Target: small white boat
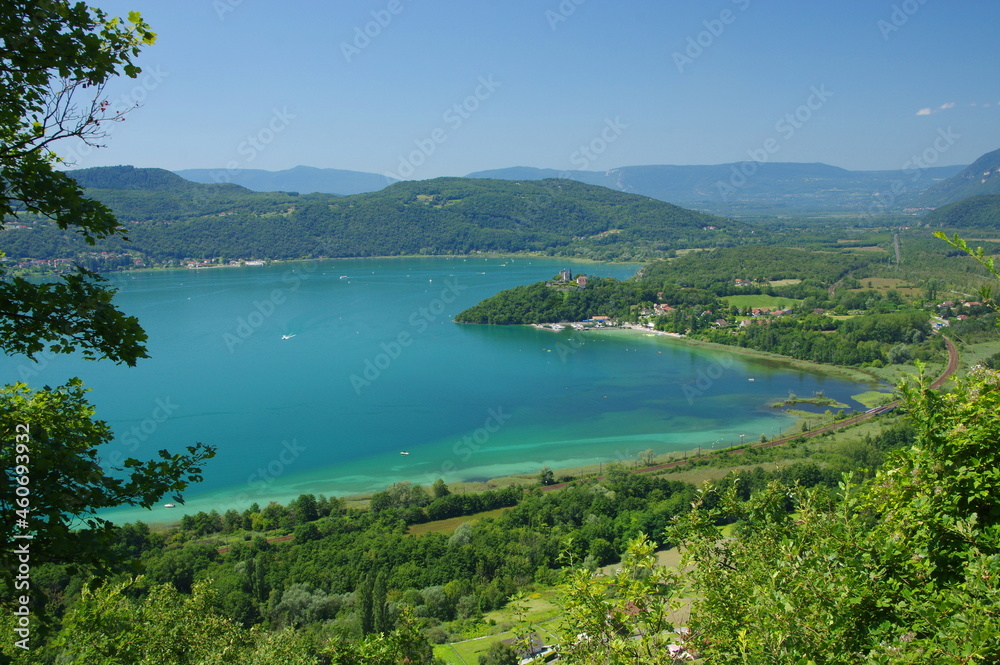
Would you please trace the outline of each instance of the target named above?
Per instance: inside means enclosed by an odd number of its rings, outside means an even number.
[[[283,340],[287,340],[292,338],[296,336],[296,334],[292,333],[294,334],[282,335],[281,339]]]
[[[341,279],[346,279],[349,277],[346,275],[342,275],[338,278]]]
[[[172,503],[167,503],[163,506],[166,508],[174,508],[176,504]]]
[[[753,378],[749,378],[748,381],[753,382],[756,380]]]
[[[408,451],[402,451],[401,450],[400,455],[406,456],[410,454]]]

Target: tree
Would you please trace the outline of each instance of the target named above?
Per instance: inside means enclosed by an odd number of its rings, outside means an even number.
[[[644,535],[629,544],[621,566],[612,577],[595,576],[586,566],[572,570],[560,591],[559,603],[564,608],[564,623],[561,631],[560,660],[569,663],[600,663],[610,665],[633,663],[662,663],[681,662],[680,650],[670,648],[681,640],[672,623],[672,613],[680,607],[678,592],[680,581],[677,571],[657,565],[653,544]]]
[[[1000,615],[994,599],[1000,590],[1000,453],[995,441],[1000,440],[1000,374],[984,370],[960,381],[948,396],[929,389],[927,380],[903,386],[903,398],[916,430],[913,445],[893,453],[872,480],[858,487],[845,478],[836,497],[825,491],[774,483],[743,503],[732,485],[728,490],[707,490],[692,512],[680,518],[670,536],[687,550],[694,603],[690,624],[702,655],[716,663],[915,663],[919,662],[990,663],[1000,658]],[[716,525],[736,520],[736,537],[724,538]]]
[[[71,137],[93,145],[104,136],[106,124],[122,117],[123,110],[113,110],[101,96],[105,83],[119,72],[134,78],[141,71],[132,62],[142,45],[154,43],[155,36],[137,13],[130,13],[127,22],[109,18],[100,10],[65,1],[1,0],[0,7],[0,148],[0,218],[32,217],[50,221],[62,229],[74,228],[89,243],[122,232],[109,208],[86,198],[77,183],[53,167],[60,161],[52,149],[52,143]],[[143,343],[146,338],[135,317],[126,316],[111,304],[112,291],[97,274],[81,268],[61,281],[38,284],[19,278],[0,280],[0,350],[33,356],[47,347],[52,352],[82,351],[86,357],[107,358],[132,365],[146,355]]]
[[[539,481],[541,485],[546,486],[555,484],[555,479],[553,471],[547,466],[544,466],[541,470],[539,474]]]
[[[432,497],[436,499],[449,495],[450,491],[448,487],[442,479],[438,478],[434,482],[431,487]]]
[[[121,118],[123,110],[113,110],[101,96],[106,82],[118,73],[134,77],[141,71],[132,63],[142,46],[153,43],[155,36],[136,12],[123,22],[85,4],[59,0],[0,0],[0,219],[28,217],[79,232],[88,243],[122,233],[109,208],[86,198],[77,183],[54,168],[59,161],[52,144],[71,137],[94,145],[105,134],[107,123]],[[185,456],[161,450],[157,461],[124,460],[119,469],[103,463],[96,449],[112,439],[106,423],[93,419],[94,409],[85,401],[82,383],[76,378],[63,386],[34,391],[22,383],[0,389],[0,454],[13,462],[0,477],[0,508],[24,510],[24,519],[16,534],[14,519],[0,527],[0,543],[8,547],[27,531],[34,532],[31,561],[69,562],[107,569],[123,563],[110,547],[112,527],[94,514],[99,510],[120,505],[149,507],[166,492],[180,492],[201,478],[201,463],[214,455],[213,448],[196,443]],[[32,357],[45,350],[57,353],[80,351],[84,357],[132,365],[146,355],[145,334],[134,317],[126,316],[111,303],[114,292],[96,274],[80,268],[60,281],[37,283],[6,277],[0,264],[0,351]]]
[[[319,519],[319,512],[317,500],[313,494],[302,494],[292,502],[290,507],[294,515],[296,523],[310,522]]]
[[[135,598],[132,583],[128,582],[93,591],[84,589],[79,602],[66,617],[52,649],[61,663],[83,664],[102,663],[128,663],[136,665],[181,665],[207,663],[245,663],[257,665],[311,665],[319,662],[314,650],[309,648],[304,637],[289,630],[273,633],[265,633],[256,628],[246,629],[218,613],[216,596],[207,582],[198,582],[190,596],[181,594],[168,585],[154,587],[146,597]]]
[[[478,665],[517,665],[519,661],[517,653],[513,647],[501,641],[497,641],[490,646],[485,653],[478,655]]]
[[[33,391],[23,382],[0,388],[0,456],[11,461],[0,485],[0,509],[13,516],[16,510],[22,510],[25,524],[16,529],[12,518],[0,530],[0,542],[7,551],[21,541],[16,536],[21,532],[33,532],[31,543],[31,561],[91,565],[102,569],[122,564],[128,550],[114,549],[115,527],[95,514],[98,510],[121,505],[151,507],[164,493],[180,493],[192,482],[201,481],[201,465],[214,451],[202,444],[188,447],[187,456],[160,451],[159,460],[143,462],[130,458],[125,460],[121,468],[107,467],[98,454],[98,448],[112,440],[111,430],[105,422],[93,419],[94,409],[85,399],[85,391],[79,379],[73,379],[63,386]]]

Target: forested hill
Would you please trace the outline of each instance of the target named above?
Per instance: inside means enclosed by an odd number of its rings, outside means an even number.
[[[186,181],[164,170],[109,167],[70,172],[86,189],[87,194],[111,207],[127,230],[131,243],[112,239],[98,249],[137,252],[156,261],[195,258],[289,259],[293,258],[529,251],[601,259],[647,259],[669,249],[736,245],[760,237],[742,223],[680,208],[661,201],[568,180],[553,179],[533,182],[451,178],[396,183],[378,192],[341,197],[321,194],[257,193],[231,184],[203,185]],[[5,251],[11,257],[66,258],[91,248],[41,221],[26,229],[8,229],[3,235]]]
[[[582,289],[575,282],[563,283],[557,280],[515,287],[501,292],[456,315],[455,320],[460,323],[497,324],[549,323],[581,321],[594,316],[606,316],[620,320],[637,321],[641,312],[651,310],[656,303],[670,303],[672,311],[720,311],[722,297],[766,293],[798,300],[826,294],[830,285],[853,273],[863,274],[865,268],[875,260],[872,256],[812,252],[801,249],[767,246],[760,247],[719,248],[713,251],[692,252],[668,261],[654,261],[642,268],[634,278],[624,282],[609,278],[591,278]],[[793,283],[778,287],[770,287],[771,280],[789,280]],[[708,319],[714,321],[720,315],[712,314]],[[736,284],[745,279],[749,285]]]
[[[964,229],[1000,229],[1000,194],[975,196],[944,206],[930,213],[923,220],[931,226]]]

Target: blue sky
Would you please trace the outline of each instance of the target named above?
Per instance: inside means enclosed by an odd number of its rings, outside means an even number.
[[[1000,53],[996,39],[1000,4],[992,1],[771,0],[352,0],[347,2],[234,0],[98,0],[92,3],[117,16],[139,10],[159,37],[139,58],[145,74],[114,82],[106,91],[114,105],[138,99],[143,105],[114,127],[104,149],[84,153],[65,143],[62,149],[80,167],[122,164],[168,168],[257,168],[275,170],[302,165],[374,172],[419,179],[513,166],[599,170],[639,164],[717,164],[764,156],[770,161],[822,162],[851,169],[900,169],[915,155],[932,155],[935,165],[965,164],[1000,146]],[[941,130],[954,137],[943,151],[933,148]]]

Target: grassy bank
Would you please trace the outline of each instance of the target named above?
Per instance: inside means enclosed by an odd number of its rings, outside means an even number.
[[[882,377],[868,369],[864,369],[830,365],[797,359],[748,348],[727,345],[695,339],[686,336],[680,337],[671,335],[657,334],[657,338],[664,340],[671,344],[680,344],[706,348],[738,355],[759,358],[782,364],[792,369],[823,373],[840,377],[852,381],[868,383],[885,381]],[[605,328],[592,331],[602,334],[628,334],[645,336],[652,331],[643,331],[627,328]]]

